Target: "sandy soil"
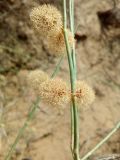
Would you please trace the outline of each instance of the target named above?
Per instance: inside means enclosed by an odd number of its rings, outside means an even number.
[[[87,0],[75,0],[75,12],[76,30],[77,34],[84,35],[84,39],[80,38],[81,42],[77,41],[76,45],[78,74],[78,78],[87,81],[93,88],[96,94],[96,98],[94,104],[85,110],[80,110],[80,153],[81,157],[97,144],[115,125],[120,119],[120,78],[119,74],[120,68],[120,28],[111,26],[110,28],[102,27],[97,13],[106,11],[114,8],[114,1],[110,0],[100,0],[102,1],[94,0],[91,1]],[[10,146],[14,140],[17,134],[19,129],[24,123],[31,105],[36,98],[35,94],[26,87],[26,77],[29,71],[38,68],[42,69],[50,74],[51,74],[58,60],[57,58],[50,56],[49,51],[46,50],[40,38],[34,32],[30,24],[29,15],[30,9],[38,3],[54,3],[57,7],[61,9],[61,1],[44,1],[20,0],[5,0],[0,2],[0,56],[0,142],[1,146],[0,151],[0,159],[3,160]],[[17,146],[13,156],[13,160],[24,160],[24,158],[28,158],[31,160],[72,160],[72,157],[70,149],[70,108],[68,105],[63,109],[59,109],[46,106],[41,102],[37,111],[32,121]],[[99,149],[91,159],[98,156],[120,152],[120,135],[118,131],[110,140]],[[69,80],[69,73],[67,59],[64,59],[60,68],[59,76],[66,80]],[[120,8],[120,1],[116,1],[117,7]]]

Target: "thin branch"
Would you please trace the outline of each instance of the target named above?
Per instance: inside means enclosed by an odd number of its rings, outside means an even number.
[[[73,65],[75,65],[74,60],[71,55],[71,51],[68,39],[68,36],[66,31],[67,25],[67,19],[66,4],[66,0],[63,0],[63,5],[64,13],[63,11],[64,15],[63,13],[64,21],[64,34],[66,47],[68,60],[70,74],[71,88],[72,95],[74,94],[75,89],[76,73],[75,67],[77,67]],[[72,96],[72,110],[70,111],[74,113],[70,113],[72,114],[70,115],[74,117],[70,118],[74,121],[71,123],[75,125],[73,126],[72,131],[72,133],[74,134],[74,138],[75,139],[72,139],[72,141],[74,140],[73,148],[73,153],[72,151],[74,159],[75,160],[79,160],[79,132],[78,117],[78,111],[75,100],[74,96]],[[73,133],[73,129],[74,128],[74,131]],[[72,136],[72,138],[73,138],[73,135]]]
[[[59,72],[60,66],[63,60],[64,56],[64,55],[60,58],[59,62],[58,62],[56,67],[52,75],[51,74],[51,78],[52,78]]]
[[[86,160],[87,159],[97,150],[107,141],[108,141],[113,134],[120,128],[120,122],[117,123],[117,124],[105,138],[101,141],[90,151],[80,160]]]
[[[22,136],[24,131],[25,131],[26,127],[28,126],[31,119],[32,119],[35,112],[38,107],[38,105],[40,100],[38,97],[37,99],[34,103],[32,107],[32,109],[29,113],[27,119],[24,124],[20,129],[16,138],[14,142],[10,148],[10,149],[4,160],[10,160],[14,151],[16,146],[18,143],[18,142]]]
[[[15,139],[14,143],[11,145],[10,149],[7,154],[5,158],[3,159],[6,160],[10,160],[15,149],[17,144],[18,144],[18,143],[20,139],[24,133],[25,130],[28,126],[33,117],[33,115],[34,115],[36,110],[38,107],[39,101],[40,103],[40,98],[38,97],[34,103],[31,108],[32,108],[30,112],[29,111],[28,116],[24,124],[23,125],[20,129],[16,138]],[[61,57],[57,65],[56,66],[54,71],[52,75],[51,76],[52,79],[58,72],[63,59],[63,57]]]

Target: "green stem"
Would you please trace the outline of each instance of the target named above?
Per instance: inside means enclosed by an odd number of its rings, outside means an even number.
[[[74,37],[74,0],[69,0],[69,7],[70,21],[70,29]]]
[[[90,151],[80,160],[86,160],[87,159],[98,149],[112,136],[120,127],[120,122],[118,123],[117,124],[105,138],[101,141]]]
[[[72,34],[74,38],[74,0],[69,0],[69,5],[70,19],[70,29],[72,33]],[[73,43],[72,52],[73,66],[74,66],[75,76],[78,74],[76,74],[77,72],[76,61],[75,48],[75,43]]]
[[[69,45],[68,39],[67,35],[66,28],[64,28],[64,33],[66,46],[67,52],[68,61],[70,73],[71,87],[72,94],[74,92],[75,88],[74,83],[75,79],[74,75],[73,64],[71,55],[71,51]]]
[[[67,30],[66,31],[67,27],[67,21],[66,6],[66,0],[63,0],[64,15],[64,34],[66,47],[68,60],[69,67],[70,73],[71,87],[73,93],[75,88],[74,87],[74,83],[75,79],[74,72],[73,64],[71,54],[71,48],[70,48],[68,39]]]
[[[76,159],[79,159],[79,122],[78,124],[79,120],[78,109],[75,103],[75,102],[74,98],[73,101],[74,105],[73,105],[71,110],[73,110],[73,119],[72,117],[74,124],[74,126],[73,127],[75,131],[74,138],[74,148],[77,148],[77,152],[76,150],[78,158]],[[74,0],[69,0],[69,4],[70,20],[70,28],[73,36],[74,38]],[[75,48],[75,43],[73,43],[72,51],[71,55],[72,53],[72,58],[74,70],[74,76],[76,79],[77,73],[76,61]]]
[[[30,120],[32,119],[33,115],[35,112],[35,111],[38,107],[38,105],[40,100],[38,97],[37,99],[33,105],[32,108],[33,109],[29,112],[28,117],[24,124],[20,129],[18,134],[14,142],[10,148],[10,150],[4,160],[10,160],[14,151],[15,148],[19,140],[22,136],[24,131],[29,124]]]
[[[71,150],[73,154],[74,144],[74,109],[72,104],[71,109]],[[72,2],[73,1],[69,0],[69,15],[70,25],[70,29],[73,34],[73,26],[72,13]],[[74,37],[74,34],[73,35]],[[74,154],[73,155],[74,157]]]
[[[71,149],[73,155],[74,145],[74,113],[73,104],[71,107]]]
[[[7,154],[5,158],[3,159],[6,160],[10,160],[15,149],[17,144],[18,144],[19,141],[21,137],[22,137],[25,130],[28,126],[34,115],[36,110],[38,107],[39,101],[40,103],[40,98],[38,97],[31,108],[32,108],[30,112],[29,111],[28,116],[25,122],[21,128],[20,129],[16,138],[15,139],[14,143],[11,145],[10,149]],[[63,57],[61,57],[56,67],[55,68],[55,69],[52,75],[51,76],[52,79],[58,72],[63,59]]]
[[[68,60],[69,67],[70,73],[71,89],[72,95],[74,95],[75,89],[76,73],[75,68],[74,64],[75,66],[74,60],[71,55],[71,50],[69,44],[68,38],[66,30],[67,26],[67,20],[66,5],[66,0],[63,0],[63,1],[64,17],[63,15],[64,19],[64,34],[66,47]],[[71,117],[72,124],[75,124],[72,127],[71,131],[73,135],[72,134],[73,149],[72,153],[73,153],[74,160],[79,160],[79,132],[78,117],[78,112],[77,107],[76,105],[74,96],[72,96],[72,108],[71,110],[72,114],[71,112],[72,119]],[[74,133],[73,131],[74,128]],[[74,135],[74,139],[73,137]]]
[[[80,160],[79,155],[79,125],[78,121],[79,123],[78,111],[78,107],[76,105],[74,97],[72,102],[73,104],[74,121],[74,147],[73,151],[74,157],[75,160]]]
[[[52,79],[59,71],[61,63],[63,60],[64,56],[62,56],[57,64],[57,65],[54,71],[51,76]]]

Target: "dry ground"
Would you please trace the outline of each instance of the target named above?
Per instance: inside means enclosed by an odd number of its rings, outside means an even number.
[[[85,110],[80,110],[80,144],[81,142],[80,150],[81,156],[83,155],[105,136],[109,131],[120,119],[120,78],[119,74],[120,70],[120,27],[111,26],[108,28],[101,24],[97,13],[106,11],[115,7],[120,8],[120,2],[116,0],[116,6],[114,6],[114,1],[110,0],[75,0],[75,9],[76,31],[79,36],[80,42],[78,40],[76,44],[78,72],[78,79],[84,79],[93,87],[96,93],[96,99],[93,105],[89,108]],[[30,70],[38,68],[42,69],[50,74],[51,74],[58,59],[50,56],[49,51],[46,50],[39,36],[34,33],[30,23],[29,16],[30,9],[38,3],[53,3],[61,9],[61,1],[47,0],[48,1],[20,0],[2,0],[0,3],[0,114],[1,118],[0,123],[0,135],[1,141],[0,160],[3,160],[6,153],[11,144],[14,140],[17,134],[19,129],[23,124],[27,116],[30,106],[37,96],[26,87],[26,76]],[[13,160],[22,160],[25,158],[30,158],[30,160],[72,160],[70,148],[70,109],[68,105],[63,109],[60,110],[46,106],[41,102],[33,120],[18,144],[13,157]],[[108,142],[95,153],[95,156],[120,152],[120,131],[118,131]],[[58,75],[59,76],[66,80],[70,79],[68,70],[67,59],[64,59]]]

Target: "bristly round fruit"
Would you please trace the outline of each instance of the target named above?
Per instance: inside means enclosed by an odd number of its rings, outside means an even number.
[[[39,69],[32,71],[28,74],[27,79],[28,86],[35,90],[36,92],[38,89],[38,88],[41,84],[49,79],[49,77],[46,73],[41,70],[37,70]]]
[[[68,89],[67,85],[63,80],[56,78],[55,79],[51,79],[47,81],[46,81],[39,86],[39,90],[38,94],[44,102],[53,106],[62,106],[66,104],[70,101],[68,93]]]
[[[54,33],[54,35],[50,37],[50,35],[47,39],[47,43],[46,46],[50,54],[55,56],[59,56],[67,53],[66,48],[64,34],[63,29],[61,29],[59,33],[56,35]],[[68,40],[70,48],[72,48],[73,44],[75,41],[73,36],[69,29],[67,29]]]
[[[62,27],[62,16],[60,12],[57,8],[53,6],[48,4],[43,4],[45,5],[40,5],[39,7],[33,8],[33,9],[30,14],[30,18],[32,22],[34,28],[41,36],[46,38],[46,36],[55,34],[59,32]]]
[[[82,107],[83,106],[88,106],[93,102],[95,98],[95,94],[92,88],[87,84],[83,81],[77,81],[76,84],[76,92],[74,94],[75,99],[78,104]]]

